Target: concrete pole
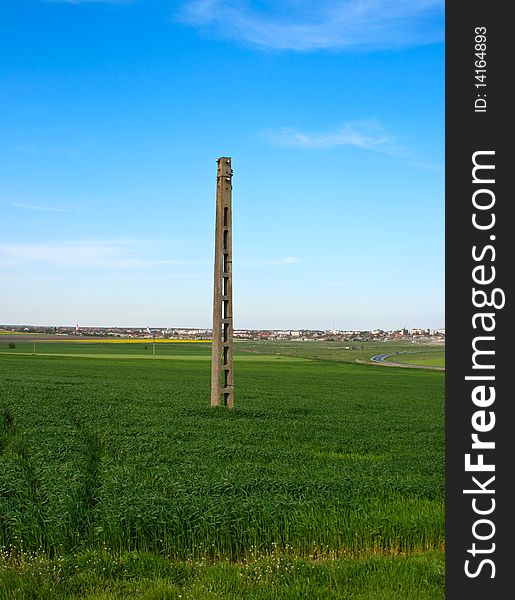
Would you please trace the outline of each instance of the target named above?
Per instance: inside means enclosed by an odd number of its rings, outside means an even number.
[[[231,409],[234,405],[233,384],[233,318],[232,295],[232,176],[231,159],[227,157],[218,158],[216,198],[214,275],[212,352],[211,399],[211,406],[223,405]]]

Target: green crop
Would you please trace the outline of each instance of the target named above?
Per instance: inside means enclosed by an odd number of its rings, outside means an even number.
[[[210,408],[209,345],[180,344],[165,349],[170,360],[152,360],[130,356],[135,349],[118,344],[111,359],[74,357],[78,345],[59,344],[63,356],[1,354],[0,371],[3,392],[0,407],[0,546],[7,555],[42,552],[49,557],[81,552],[148,553],[178,561],[258,561],[281,555],[295,560],[344,559],[369,556],[388,556],[442,549],[444,541],[444,472],[443,373],[240,353],[235,354],[236,391],[234,411]],[[95,354],[89,345],[81,353]]]

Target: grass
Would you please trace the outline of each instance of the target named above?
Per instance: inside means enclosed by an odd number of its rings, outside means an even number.
[[[90,600],[119,600],[130,598],[149,600],[179,599],[278,600],[304,599],[309,600],[434,600],[443,599],[442,586],[444,574],[443,553],[431,552],[409,556],[371,557],[359,559],[340,559],[328,562],[278,556],[257,559],[242,563],[219,562],[215,564],[202,562],[175,563],[154,554],[133,552],[115,555],[103,550],[53,557],[35,554],[0,560],[0,600],[13,600],[29,598],[33,600],[53,600],[86,598]]]
[[[60,589],[60,594],[89,594],[91,598],[143,597],[174,598],[183,593],[192,598],[331,598],[330,589],[340,590],[337,598],[443,598],[442,554],[444,537],[443,373],[294,358],[237,351],[235,409],[231,411],[209,407],[210,369],[208,344],[172,344],[161,347],[168,360],[147,360],[130,344],[117,344],[114,352],[88,343],[86,360],[80,356],[86,348],[74,343],[59,343],[60,356],[3,353],[0,357],[0,376],[4,385],[0,408],[0,543],[5,555],[0,570],[0,586],[37,598],[29,589]],[[187,583],[175,584],[167,571],[142,584],[145,573],[124,579],[109,573],[129,556],[178,569],[193,569]],[[54,582],[58,561],[72,561],[79,560],[77,575]],[[107,563],[105,581],[84,565],[85,555]],[[266,578],[249,580],[250,563]],[[247,582],[232,588],[227,581]],[[37,565],[44,567],[38,580]]]
[[[107,340],[68,341],[63,339],[58,341],[36,341],[36,355],[77,356],[115,357],[119,358],[128,357],[140,358],[153,356],[153,342],[146,340],[133,341]],[[168,356],[174,358],[180,356],[207,360],[211,360],[211,344],[201,341],[188,342],[171,340],[156,342],[156,356]],[[0,354],[13,354],[17,353],[28,354],[34,354],[34,340],[16,340],[14,349],[9,349],[7,343],[0,347]]]
[[[261,354],[275,354],[321,360],[350,363],[367,362],[374,356],[382,354],[411,353],[425,353],[436,356],[442,356],[444,352],[444,346],[440,344],[424,344],[405,341],[387,341],[339,342],[319,341],[299,342],[298,341],[246,341],[237,343],[240,351]],[[389,357],[388,361],[397,360],[397,356]]]
[[[386,360],[397,363],[422,366],[441,367],[441,368],[445,367],[445,352],[442,350],[435,350],[431,351],[420,351],[404,354],[397,354],[393,356],[389,356]]]

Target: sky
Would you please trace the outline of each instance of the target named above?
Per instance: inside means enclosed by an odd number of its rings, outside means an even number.
[[[182,0],[0,0],[0,324],[180,327],[211,327],[216,167],[217,157],[230,156],[233,168],[234,328],[393,329],[404,327],[444,328],[444,0]]]

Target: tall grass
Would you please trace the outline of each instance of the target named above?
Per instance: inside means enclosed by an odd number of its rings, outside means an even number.
[[[49,558],[43,554],[24,554],[6,558],[0,554],[0,600],[70,600],[74,599],[103,600],[124,600],[131,598],[146,600],[163,600],[187,598],[206,600],[221,598],[229,600],[363,600],[443,600],[444,561],[442,553],[434,552],[409,556],[368,557],[358,560],[345,558],[331,561],[315,561],[288,556],[276,555],[238,563],[220,562],[215,564],[203,562],[175,563],[157,555],[146,553],[124,553],[115,555],[103,549],[95,552],[88,551]]]
[[[149,552],[181,560],[249,560],[278,555],[314,559],[396,554],[442,548],[444,536],[443,455],[443,381],[442,374],[320,362],[236,361],[238,389],[236,410],[230,412],[209,407],[209,361],[197,361],[191,348],[192,361],[104,360],[31,356],[1,356],[0,375],[5,383],[0,436],[0,545],[7,553],[44,551],[50,555],[108,548],[114,552]]]

